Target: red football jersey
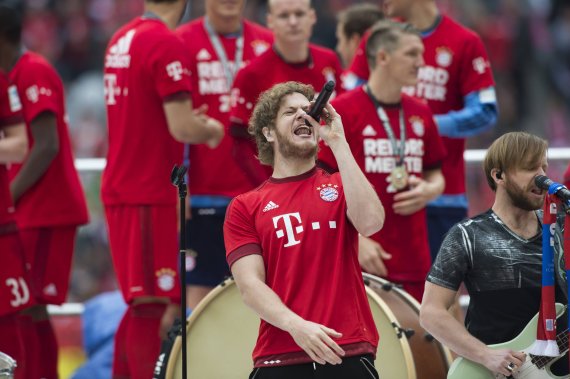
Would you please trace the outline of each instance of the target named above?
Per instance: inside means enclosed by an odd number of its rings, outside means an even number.
[[[333,100],[332,104],[342,118],[346,137],[356,161],[368,179],[375,188],[383,204],[386,214],[386,221],[382,230],[373,236],[393,258],[384,261],[388,271],[388,280],[397,282],[408,281],[423,281],[431,265],[431,258],[428,243],[425,208],[409,216],[399,215],[393,212],[394,196],[397,191],[390,183],[389,176],[399,157],[395,154],[390,140],[379,118],[374,104],[364,89],[360,87]],[[405,154],[405,163],[408,173],[421,178],[424,170],[440,166],[445,156],[445,149],[435,126],[431,112],[427,105],[420,101],[404,94],[400,105],[385,105],[385,110],[395,137],[398,142],[400,137],[399,117],[401,106],[403,111],[406,135]],[[332,167],[337,167],[332,151],[326,146],[321,145],[319,159]]]
[[[257,253],[262,255],[266,272],[266,282],[287,306],[303,318],[333,328],[344,335],[335,341],[346,349],[348,356],[366,353],[375,354],[378,336],[366,295],[357,256],[358,233],[347,217],[347,209],[340,174],[330,175],[320,169],[315,168],[299,176],[282,179],[270,178],[256,189],[238,196],[231,202],[227,212],[224,227],[224,236],[229,266],[244,256]],[[262,320],[253,356],[255,366],[284,365],[311,361],[310,357],[296,344],[290,334]]]
[[[192,84],[192,101],[195,109],[204,104],[208,105],[207,114],[226,126],[226,134],[217,148],[212,149],[204,145],[189,145],[190,153],[189,187],[191,195],[219,195],[233,197],[252,189],[251,184],[240,167],[236,163],[232,153],[232,138],[228,131],[230,104],[230,89],[226,80],[223,66],[210,39],[204,24],[204,18],[200,18],[178,28],[177,33],[182,39],[185,45],[185,50],[189,55],[189,68],[191,72]],[[273,40],[272,34],[269,30],[244,19],[242,31],[243,35],[243,56],[241,67],[247,65],[251,59],[263,53],[270,47]],[[235,69],[237,33],[230,35],[217,35],[225,51],[227,60],[231,68]]]
[[[465,96],[470,93],[494,86],[494,82],[490,65],[483,43],[477,34],[444,15],[439,24],[430,34],[422,37],[425,49],[424,56],[425,66],[421,68],[418,76],[419,80],[415,88],[406,88],[405,93],[427,100],[431,110],[436,115],[443,114],[463,108]],[[465,165],[463,155],[465,148],[465,139],[442,137],[448,154],[446,159],[443,163],[442,170],[446,180],[444,194],[465,194]],[[362,41],[349,70],[361,78],[368,78],[369,70],[364,50],[368,34]]]
[[[10,73],[10,79],[17,87],[19,95],[23,105],[24,118],[26,123],[30,149],[34,143],[31,131],[31,122],[39,115],[44,112],[49,112],[55,115],[57,123],[57,131],[59,142],[59,152],[45,173],[37,183],[22,195],[18,202],[16,215],[18,226],[24,228],[65,225],[78,225],[85,224],[88,220],[87,208],[84,195],[74,163],[66,119],[64,90],[62,82],[57,73],[45,59],[36,53],[25,52],[20,58]],[[12,180],[21,168],[21,164],[11,165],[9,174]]]
[[[568,187],[570,188],[570,163],[564,175],[564,184]]]
[[[5,127],[13,125],[23,121],[22,108],[21,102],[18,96],[17,86],[9,84],[8,77],[0,70],[0,131]],[[6,164],[0,163],[0,236],[5,232],[15,232],[15,210],[9,188],[9,182]]]
[[[174,164],[181,164],[183,145],[173,139],[169,132],[163,108],[163,101],[166,97],[180,93],[189,93],[191,89],[188,65],[181,40],[159,19],[139,17],[119,29],[111,39],[106,52],[104,66],[104,78],[109,134],[109,148],[106,167],[102,179],[102,197],[104,204],[175,204],[177,200],[175,187],[170,184],[170,174]]]
[[[310,57],[308,63],[292,64],[286,62],[271,48],[238,72],[232,90],[232,99],[230,115],[230,122],[246,127],[256,102],[260,94],[276,84],[289,81],[296,81],[312,85],[318,93],[327,81],[332,80],[339,84],[336,88],[338,94],[340,86],[341,65],[336,53],[329,49],[310,44]]]

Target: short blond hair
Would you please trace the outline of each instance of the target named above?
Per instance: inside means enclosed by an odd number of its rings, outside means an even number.
[[[492,143],[485,156],[483,163],[483,167],[488,184],[493,191],[496,191],[496,183],[490,172],[494,169],[500,170],[504,174],[516,169],[526,168],[531,169],[539,167],[547,152],[548,146],[548,142],[540,137],[524,132],[511,132],[503,135]]]
[[[256,104],[249,122],[248,133],[254,136],[258,151],[258,158],[262,164],[273,166],[274,162],[274,152],[272,144],[268,141],[263,133],[263,128],[267,127],[271,130],[276,129],[276,118],[284,98],[294,93],[299,93],[306,97],[310,102],[313,98],[315,93],[313,86],[292,81],[281,83],[274,86],[261,94]]]
[[[376,54],[382,49],[383,49],[391,53],[399,47],[400,37],[404,34],[416,35],[421,38],[420,31],[410,24],[386,19],[382,19],[374,24],[371,28],[369,36],[366,45],[366,52],[368,63],[371,69],[374,69],[376,65]]]

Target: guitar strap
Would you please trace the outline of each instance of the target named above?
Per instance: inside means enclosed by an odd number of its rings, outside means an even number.
[[[543,227],[542,238],[542,278],[541,301],[536,340],[528,352],[534,355],[554,357],[559,356],[559,350],[556,340],[556,321],[555,298],[555,276],[554,253],[555,229],[557,216],[557,212],[561,204],[549,195],[546,195],[544,205]]]

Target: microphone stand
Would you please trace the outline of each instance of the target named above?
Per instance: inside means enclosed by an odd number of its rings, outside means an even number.
[[[179,236],[180,270],[180,284],[181,300],[180,327],[179,331],[182,341],[182,379],[187,379],[187,356],[186,329],[187,325],[186,316],[185,274],[186,248],[186,237],[185,229],[186,225],[185,216],[185,209],[186,205],[185,200],[187,193],[187,187],[185,181],[185,175],[187,171],[186,167],[182,165],[178,166],[175,165],[171,173],[171,183],[178,188],[179,204],[180,209],[179,212],[180,232]]]

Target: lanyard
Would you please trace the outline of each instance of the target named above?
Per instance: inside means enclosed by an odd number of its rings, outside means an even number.
[[[396,139],[393,130],[391,126],[387,115],[385,111],[376,98],[372,94],[367,84],[366,87],[366,92],[369,97],[372,101],[377,111],[377,114],[391,143],[394,154],[399,157],[397,164],[397,166],[403,165],[404,161],[405,150],[406,132],[405,128],[403,106],[400,106],[399,113],[400,135],[400,144]]]
[[[211,43],[221,63],[226,78],[227,88],[227,92],[231,89],[236,72],[238,71],[243,61],[243,52],[244,44],[242,27],[238,32],[238,37],[236,40],[236,49],[234,67],[231,68],[226,53],[218,36],[209,21],[207,15],[204,18],[204,25]]]

